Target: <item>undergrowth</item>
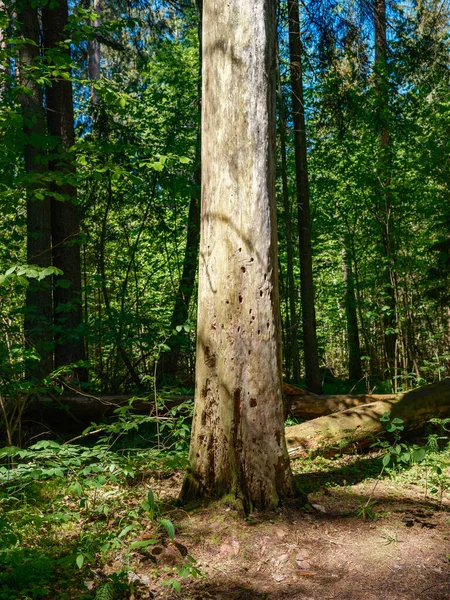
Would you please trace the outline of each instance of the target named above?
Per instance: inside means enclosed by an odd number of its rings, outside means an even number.
[[[149,587],[164,585],[180,593],[183,579],[202,575],[189,548],[182,543],[173,518],[175,507],[158,496],[158,480],[175,477],[171,498],[175,497],[186,465],[190,416],[183,416],[176,408],[171,419],[162,422],[157,445],[153,425],[147,418],[130,418],[122,411],[111,424],[93,425],[84,433],[97,432],[95,442],[81,444],[42,440],[26,449],[10,446],[0,450],[0,600],[118,600],[132,597],[137,600],[148,597]],[[349,487],[364,481],[373,490],[380,479],[389,479],[397,486],[412,482],[419,486],[424,499],[432,499],[442,507],[444,494],[450,487],[450,449],[448,437],[449,421],[433,420],[425,437],[414,442],[402,440],[403,426],[398,419],[391,420],[388,415],[383,418],[392,437],[376,444],[367,455],[340,455],[295,461],[293,467],[302,489],[307,493]],[[352,515],[376,519],[372,492]]]
[[[155,585],[169,585],[175,590],[181,590],[181,581],[187,577],[200,575],[195,560],[184,545],[179,543],[171,515],[174,507],[163,503],[151,487],[157,478],[169,476],[184,468],[186,463],[187,441],[183,417],[178,432],[163,421],[164,427],[168,429],[165,441],[170,440],[169,448],[142,448],[142,421],[120,415],[114,423],[101,425],[102,437],[89,445],[42,440],[25,449],[10,446],[0,450],[0,600],[93,600],[148,597],[139,591],[145,588],[138,573],[139,563],[144,560],[152,565],[152,580]],[[172,423],[176,425],[180,414],[178,408],[174,413]],[[170,566],[165,561],[165,554],[170,554]],[[86,433],[100,428],[94,424]]]

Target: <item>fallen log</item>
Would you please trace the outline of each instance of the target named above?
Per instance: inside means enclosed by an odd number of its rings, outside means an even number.
[[[385,423],[380,421],[383,414],[389,413],[391,418],[398,418],[403,420],[405,429],[409,432],[419,430],[432,418],[441,418],[450,417],[450,379],[438,383],[415,389],[399,395],[360,406],[353,407],[337,413],[317,418],[299,425],[287,427],[285,432],[288,451],[290,458],[322,455],[329,456],[353,448],[361,448],[369,445],[385,432]]]
[[[397,395],[392,394],[380,395],[365,394],[359,395],[317,395],[307,392],[301,395],[295,395],[290,393],[285,394],[287,404],[287,414],[294,416],[301,419],[313,419],[345,410],[356,407],[379,401],[390,401],[396,399]]]
[[[32,399],[27,407],[25,415],[26,419],[40,422],[44,421],[52,426],[65,428],[72,423],[71,429],[77,425],[83,427],[93,422],[100,422],[106,418],[113,416],[116,410],[130,405],[130,413],[153,416],[157,414],[154,398],[150,397],[146,398],[135,394],[109,395],[64,394],[51,396],[40,394]],[[187,401],[192,401],[192,396],[182,395],[169,396],[164,399],[165,408],[169,410]],[[160,412],[165,410],[160,408]]]
[[[134,399],[129,411],[139,414],[155,414],[155,401],[152,393],[146,397],[140,394],[92,395],[84,393],[67,393],[59,395],[38,394],[32,399],[27,408],[26,417],[39,421],[43,419],[50,424],[62,425],[62,420],[82,425],[86,425],[92,422],[99,422],[113,415],[115,410],[129,405],[131,399]],[[299,398],[310,398],[315,395],[302,389],[283,383],[283,390],[284,397],[287,408]],[[160,395],[164,401],[165,408],[170,409],[184,402],[193,402],[193,395]]]

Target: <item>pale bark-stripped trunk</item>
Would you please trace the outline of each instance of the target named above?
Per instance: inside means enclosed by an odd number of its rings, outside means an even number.
[[[69,153],[75,142],[72,85],[70,80],[60,78],[52,80],[51,85],[46,87],[47,115],[48,130],[53,139],[55,146],[49,166],[56,179],[52,189],[62,196],[64,200],[51,199],[52,240],[53,265],[63,271],[63,276],[54,277],[53,299],[54,307],[55,341],[55,368],[85,360],[84,342],[79,332],[82,323],[81,262],[79,239],[80,232],[78,211],[76,203],[77,190],[74,184],[75,172],[74,157]],[[56,52],[60,55],[63,51],[61,46],[65,38],[65,30],[68,20],[68,7],[67,0],[60,0],[54,8],[43,8],[42,17],[45,49],[48,53]],[[87,369],[79,367],[76,371],[76,379],[87,380]],[[61,280],[70,281],[70,286],[59,285]]]
[[[304,108],[301,51],[298,0],[288,0],[289,22],[289,40],[291,75],[294,130],[294,142],[296,173],[298,220],[299,242],[301,299],[305,368],[307,388],[314,392],[320,394],[322,389],[318,355],[312,262],[311,228],[310,215],[309,188],[307,162],[305,117]]]
[[[284,216],[284,223],[286,231],[287,261],[287,292],[289,307],[289,319],[290,327],[288,332],[290,348],[289,351],[290,363],[292,363],[292,373],[294,382],[299,382],[300,378],[300,368],[298,338],[298,320],[296,306],[296,289],[294,275],[293,262],[292,225],[287,176],[286,143],[286,129],[284,105],[279,66],[279,61],[277,61],[277,83],[278,103],[279,129],[280,149],[282,164],[282,192]]]
[[[25,137],[24,155],[27,180],[27,263],[47,267],[52,264],[51,243],[51,224],[50,197],[38,190],[47,187],[41,177],[47,171],[46,152],[46,137],[45,117],[42,104],[42,90],[36,79],[36,75],[33,71],[39,56],[40,32],[37,9],[27,2],[18,13],[17,17],[21,30],[21,35],[31,42],[21,45],[19,59],[19,74],[20,84],[29,92],[20,94],[20,100],[23,118],[23,130]],[[39,364],[30,362],[26,367],[26,376],[30,378],[38,378],[46,375],[53,370],[52,340],[51,328],[52,320],[52,289],[46,279],[41,282],[31,281],[26,294],[26,315],[24,325],[25,336],[27,344],[35,348],[40,356]]]
[[[284,412],[281,391],[281,356],[277,258],[275,191],[275,3],[271,0],[205,0],[203,14],[202,178],[202,195],[195,407],[191,443],[190,464],[181,493],[182,501],[203,497],[218,497],[229,495],[243,506],[244,510],[275,508],[286,498],[294,495],[294,484],[284,440]]]
[[[396,354],[396,314],[397,310],[396,293],[396,278],[392,242],[393,235],[391,229],[392,219],[391,214],[392,210],[390,188],[389,158],[390,150],[390,133],[388,123],[389,97],[389,84],[387,70],[386,4],[385,0],[374,0],[375,59],[375,83],[378,101],[377,105],[376,124],[380,147],[380,162],[378,172],[379,183],[376,215],[380,226],[383,257],[385,262],[382,275],[384,296],[383,301],[388,308],[382,313],[382,320],[384,332],[384,357],[388,376],[393,377],[393,373]]]

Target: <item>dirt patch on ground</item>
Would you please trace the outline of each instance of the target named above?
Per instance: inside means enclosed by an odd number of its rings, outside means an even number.
[[[441,505],[424,498],[424,488],[408,483],[401,485],[387,480],[377,483],[370,507],[370,518],[363,519],[361,510],[373,490],[374,479],[361,483],[328,489],[320,488],[308,496],[314,508],[309,511],[287,508],[278,514],[256,515],[244,521],[228,507],[215,503],[190,512],[176,510],[170,515],[177,528],[176,542],[194,557],[203,574],[202,579],[185,579],[180,593],[152,585],[150,575],[155,565],[144,558],[133,574],[137,581],[148,582],[148,586],[140,586],[136,598],[199,600],[207,599],[236,600],[264,599],[269,600],[439,600],[450,599],[450,515],[448,498],[444,497]],[[154,482],[162,498],[174,497],[181,481],[181,474],[175,474],[172,478],[163,482]],[[174,564],[183,560],[173,548],[164,552],[159,560],[158,569],[164,568],[164,561]]]

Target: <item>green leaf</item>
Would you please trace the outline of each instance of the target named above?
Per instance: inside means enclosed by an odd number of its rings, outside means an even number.
[[[79,569],[81,569],[83,566],[85,558],[83,554],[79,554],[76,558],[76,563]]]
[[[155,507],[155,500],[153,492],[150,488],[148,491],[147,498],[148,503],[151,510],[153,511]]]
[[[134,526],[133,525],[129,525],[122,529],[123,530],[119,533],[118,537],[119,539],[125,536],[132,530]]]
[[[424,448],[420,448],[416,450],[415,450],[413,454],[413,457],[416,462],[421,462],[425,459],[426,455],[426,451]]]
[[[391,460],[391,456],[388,454],[387,454],[383,456],[382,463],[383,467],[385,467],[389,464]]]
[[[400,457],[401,461],[407,464],[408,463],[410,462],[411,458],[411,456],[409,452],[404,452]]]
[[[83,490],[81,485],[77,480],[72,486],[72,490],[74,491],[76,495],[80,496],[83,494]]]
[[[160,521],[160,525],[162,525],[169,537],[169,538],[173,540],[175,536],[175,529],[173,523],[168,519],[163,519]]]
[[[157,543],[157,539],[148,539],[146,540],[139,540],[131,543],[130,546],[131,549],[140,548],[145,548],[151,545],[153,545]]]

